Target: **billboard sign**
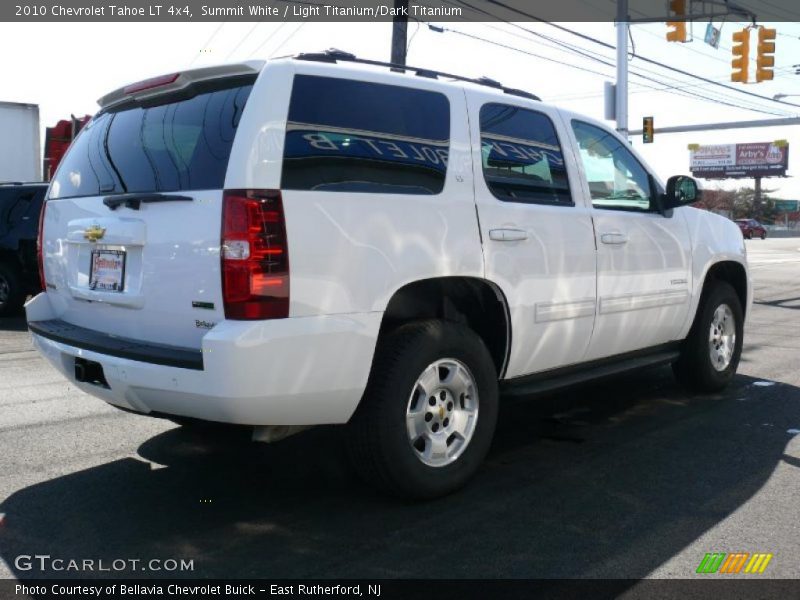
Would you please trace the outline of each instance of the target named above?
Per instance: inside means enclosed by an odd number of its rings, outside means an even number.
[[[695,177],[706,178],[721,178],[785,176],[788,165],[788,144],[782,143],[765,142],[761,143],[728,144],[697,146],[691,151],[690,164],[690,170]]]

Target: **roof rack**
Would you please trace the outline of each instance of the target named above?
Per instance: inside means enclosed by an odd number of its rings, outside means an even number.
[[[387,67],[397,71],[414,71],[417,76],[434,79],[441,77],[480,85],[500,90],[507,94],[534,100],[541,102],[541,98],[529,92],[522,90],[506,87],[494,80],[486,77],[475,79],[430,69],[389,62],[358,58],[353,54],[333,48],[321,52],[311,53],[303,53],[293,56],[294,59],[299,60],[319,62],[336,63],[340,61],[376,66]]]

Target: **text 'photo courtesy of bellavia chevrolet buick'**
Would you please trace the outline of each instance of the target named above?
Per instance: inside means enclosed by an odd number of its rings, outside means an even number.
[[[391,495],[426,499],[455,491],[475,473],[492,443],[500,397],[527,395],[651,365],[671,364],[678,381],[695,392],[713,392],[726,386],[737,370],[752,292],[743,237],[735,222],[689,207],[701,195],[693,178],[675,175],[664,185],[624,139],[601,123],[540,102],[536,96],[486,79],[475,80],[408,67],[404,73],[336,50],[275,60],[199,68],[135,83],[100,98],[100,110],[74,141],[50,185],[41,221],[39,257],[43,292],[26,303],[27,317],[36,348],[77,387],[121,409],[191,424],[197,420],[253,426],[255,440],[273,441],[314,424],[344,424],[352,464],[363,478]]]

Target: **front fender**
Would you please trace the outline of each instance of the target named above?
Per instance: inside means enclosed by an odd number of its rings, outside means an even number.
[[[691,302],[689,314],[681,332],[681,339],[685,338],[690,329],[697,311],[706,279],[709,272],[714,266],[724,262],[732,262],[741,265],[745,272],[747,289],[745,306],[743,306],[745,317],[750,313],[753,296],[753,287],[747,260],[745,241],[738,226],[732,221],[719,215],[689,207],[678,209],[684,213],[689,231],[692,246],[691,285]]]

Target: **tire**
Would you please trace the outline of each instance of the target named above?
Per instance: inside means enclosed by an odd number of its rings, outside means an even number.
[[[348,453],[355,469],[362,479],[388,494],[409,499],[427,499],[446,495],[460,488],[473,476],[489,450],[497,419],[498,399],[497,373],[491,356],[481,338],[468,328],[447,322],[431,320],[406,324],[386,335],[379,342],[365,394],[348,427],[347,437]],[[434,446],[442,452],[433,454]]]
[[[738,296],[730,284],[717,280],[712,287],[704,292],[698,312],[689,334],[682,344],[680,357],[673,365],[673,371],[677,379],[683,386],[692,391],[709,393],[719,391],[727,386],[735,374],[741,356],[743,337],[743,312]],[[728,337],[730,333],[734,334],[733,341]]]
[[[762,232],[761,236],[760,236],[762,240],[765,240],[767,236],[766,232]]]
[[[745,236],[745,239],[752,239],[752,232],[747,232]]]
[[[21,278],[16,268],[6,263],[0,263],[0,317],[14,316],[20,313],[26,297],[25,289],[23,287]]]

